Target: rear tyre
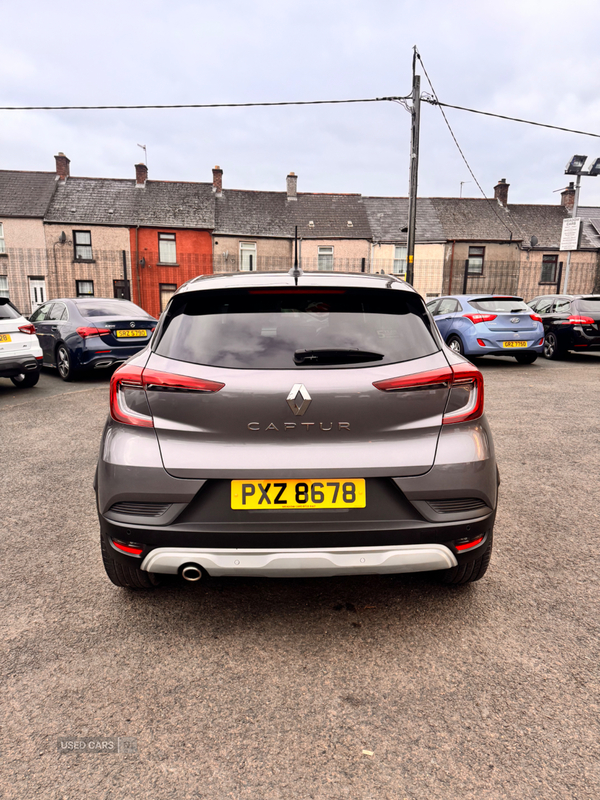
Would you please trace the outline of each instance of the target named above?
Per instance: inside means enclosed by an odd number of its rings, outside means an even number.
[[[447,584],[458,585],[478,581],[484,576],[488,568],[492,552],[493,542],[493,532],[489,531],[488,545],[484,553],[474,560],[446,570],[440,571],[439,576],[441,582]]]
[[[11,377],[10,379],[15,386],[19,388],[30,388],[34,386],[38,383],[40,374],[37,370],[34,372],[26,373],[22,373],[16,376]]]
[[[531,364],[535,362],[538,356],[538,354],[534,352],[528,353],[520,353],[515,356],[517,362],[521,364]]]
[[[73,380],[73,370],[71,358],[67,347],[63,344],[58,346],[56,353],[56,363],[59,375],[66,382]]]
[[[103,537],[101,537],[101,550],[104,567],[108,577],[114,585],[125,588],[133,589],[137,590],[142,589],[153,589],[160,584],[160,578],[156,574],[147,572],[142,570],[138,567],[117,561],[111,557]]]
[[[451,335],[447,341],[448,347],[461,355],[464,355],[464,347],[461,339],[455,335]]]
[[[545,337],[543,354],[545,358],[555,360],[564,356],[565,352],[564,348],[559,343],[556,334],[552,332],[548,332]]]

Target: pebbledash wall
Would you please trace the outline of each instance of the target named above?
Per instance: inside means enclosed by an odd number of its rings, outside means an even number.
[[[212,237],[210,231],[171,228],[165,227],[141,227],[130,228],[128,245],[131,249],[133,268],[131,295],[131,299],[155,317],[159,316],[173,292],[187,281],[197,276],[212,273]],[[160,263],[159,258],[159,233],[171,234],[175,236],[176,261],[172,263]]]
[[[93,282],[93,292],[95,297],[114,297],[115,281],[123,280],[123,252],[125,250],[129,273],[130,269],[129,238],[129,231],[127,227],[66,223],[46,223],[44,227],[48,260],[48,275],[47,280],[48,298],[57,297],[77,297],[78,282]],[[76,259],[73,231],[85,231],[90,232],[92,259]],[[63,232],[67,241],[61,242]]]
[[[47,257],[43,221],[36,219],[1,217],[3,228],[6,249],[4,253],[0,253],[0,276],[6,276],[10,299],[22,313],[28,315],[32,309],[29,284],[31,279],[41,278],[45,279],[47,275]]]

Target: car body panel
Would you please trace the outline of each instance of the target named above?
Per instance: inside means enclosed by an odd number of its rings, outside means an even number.
[[[29,322],[7,298],[0,298],[0,377],[13,377],[30,372],[39,371],[41,367],[42,350],[37,335],[20,331],[21,327],[30,326]]]
[[[551,333],[556,336],[559,348],[563,351],[573,350],[580,351],[600,351],[600,295],[591,293],[584,295],[542,295],[532,299],[529,304],[535,312],[542,318],[545,334]],[[581,316],[593,320],[593,324],[570,324],[569,317],[577,317]],[[597,309],[590,307],[597,305]],[[596,302],[590,303],[592,299]]]

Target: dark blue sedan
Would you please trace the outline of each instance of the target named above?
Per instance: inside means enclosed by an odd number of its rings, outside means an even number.
[[[78,299],[57,299],[44,303],[31,315],[30,320],[34,325],[43,353],[43,366],[56,367],[61,378],[66,381],[71,380],[76,371],[107,368],[121,363],[137,353],[146,346],[158,321],[129,300],[107,298],[82,298]]]

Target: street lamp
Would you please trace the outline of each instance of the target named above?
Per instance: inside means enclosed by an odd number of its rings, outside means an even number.
[[[581,176],[596,176],[600,174],[600,158],[595,157],[589,158],[584,155],[574,155],[567,164],[565,170],[565,174],[572,175],[576,175],[575,195],[572,213],[572,218],[577,219],[578,206]],[[565,275],[564,292],[567,293],[570,267],[571,255],[572,250],[568,249],[567,262]]]

